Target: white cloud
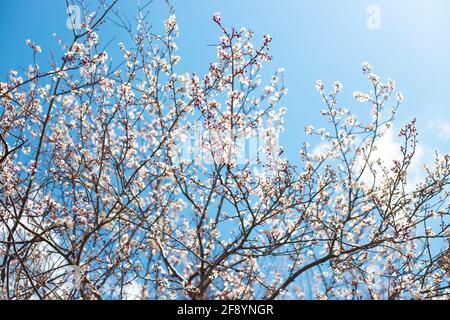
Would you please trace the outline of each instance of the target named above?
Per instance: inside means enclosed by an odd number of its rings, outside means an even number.
[[[379,159],[387,169],[391,169],[394,160],[402,160],[401,148],[403,141],[396,134],[397,130],[390,129],[385,132],[384,136],[379,139],[376,144],[376,148],[372,153],[370,159],[369,159],[371,163],[376,163]],[[408,170],[407,187],[408,190],[412,190],[423,176],[422,164],[424,152],[424,147],[418,143],[414,157]],[[374,176],[367,167],[362,176],[363,181],[368,184],[373,184]],[[378,165],[375,165],[376,173],[375,178],[379,183],[383,178],[383,173],[381,169]],[[359,158],[360,168],[363,164],[363,159]]]
[[[313,149],[312,153],[311,153],[314,158],[320,158],[327,157],[327,156],[332,150],[332,148],[330,144],[325,142],[323,142]]]
[[[140,285],[136,282],[138,281],[132,281],[124,286],[123,291],[124,299],[127,300],[138,300],[142,299],[142,285]]]
[[[387,130],[381,138],[377,140],[375,147],[371,154],[369,161],[373,164],[373,168],[376,172],[375,178],[378,184],[383,180],[383,172],[381,167],[377,164],[377,160],[381,160],[382,165],[389,170],[392,168],[394,160],[401,160],[402,158],[401,148],[405,142],[401,138],[397,136],[397,130],[391,128]],[[423,145],[417,144],[414,157],[408,169],[407,187],[406,187],[407,191],[411,191],[424,175],[423,164],[425,154]],[[318,159],[330,157],[332,153],[332,148],[330,144],[325,141],[312,150],[312,156]],[[366,167],[361,177],[363,182],[369,185],[373,185],[374,176],[368,167]],[[362,156],[357,159],[356,168],[362,169],[364,165],[364,161]]]
[[[428,122],[428,128],[433,131],[438,139],[446,142],[450,140],[450,122],[445,122],[441,120],[433,120],[429,119]]]

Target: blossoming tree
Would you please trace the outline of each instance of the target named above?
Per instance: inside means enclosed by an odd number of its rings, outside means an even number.
[[[311,125],[305,129],[306,134],[320,136],[322,143],[318,151],[305,142],[296,165],[284,158],[279,142],[285,110],[277,105],[286,93],[282,68],[264,86],[260,74],[263,63],[272,59],[268,52],[272,38],[267,34],[253,46],[254,34],[251,30],[227,28],[218,13],[212,17],[221,34],[217,44],[217,59],[205,74],[177,74],[177,45],[178,27],[175,14],[166,19],[164,34],[155,34],[145,19],[145,6],[140,7],[136,31],[122,21],[114,3],[103,3],[103,13],[87,15],[81,30],[73,29],[73,38],[68,42],[60,41],[64,54],[44,71],[38,63],[41,48],[32,41],[26,41],[35,56],[25,75],[13,70],[0,86],[0,298],[5,299],[270,299],[416,299],[449,298],[449,253],[444,245],[449,236],[450,156],[436,153],[433,166],[425,167],[425,177],[415,186],[408,182],[409,169],[417,148],[417,132],[414,120],[398,132],[403,142],[399,158],[388,164],[376,152],[379,140],[389,131],[402,99],[392,80],[383,82],[368,63],[362,66],[372,90],[353,93],[357,103],[362,103],[371,111],[367,121],[359,120],[351,111],[340,106],[338,98],[344,86],[338,81],[329,89],[319,80],[315,85],[325,107],[321,112],[328,122],[328,128],[316,130]],[[117,24],[131,35],[126,44],[119,44],[124,62],[114,64],[99,43],[98,34],[108,15],[115,17]]]

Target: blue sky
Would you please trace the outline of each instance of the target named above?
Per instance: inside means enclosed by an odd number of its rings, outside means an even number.
[[[450,5],[449,0],[318,0],[314,1],[294,0],[174,0],[182,36],[178,41],[183,62],[180,71],[203,72],[215,55],[215,50],[207,45],[215,43],[219,32],[210,20],[213,12],[221,12],[226,25],[240,27],[248,27],[260,35],[270,33],[273,37],[272,53],[275,59],[265,67],[268,75],[282,66],[286,69],[285,82],[291,93],[282,101],[288,109],[285,132],[282,139],[288,158],[295,158],[304,138],[303,127],[310,123],[320,125],[319,112],[322,106],[320,99],[314,89],[314,83],[318,78],[331,85],[334,80],[341,80],[344,84],[343,102],[350,103],[353,91],[368,89],[368,84],[360,71],[363,60],[371,62],[380,76],[395,79],[399,90],[404,93],[405,101],[400,111],[396,128],[414,117],[418,117],[418,125],[421,133],[420,140],[426,155],[437,146],[444,152],[450,152],[450,120],[446,96],[450,89],[450,42],[448,38],[450,23],[448,16]],[[4,78],[10,68],[25,69],[31,60],[31,52],[24,44],[28,37],[43,47],[41,66],[49,56],[50,49],[57,49],[54,31],[69,40],[70,32],[66,27],[65,1],[41,0],[0,1],[0,78]],[[369,15],[366,11],[370,5],[377,5],[381,11],[380,30],[370,30],[366,25]],[[162,0],[156,0],[152,7],[151,19],[156,26],[168,16]],[[134,0],[119,0],[120,7],[131,19],[134,15]],[[115,44],[123,40],[118,33],[106,28],[102,37],[104,43],[113,40]],[[361,108],[357,103],[349,104],[350,109]]]

